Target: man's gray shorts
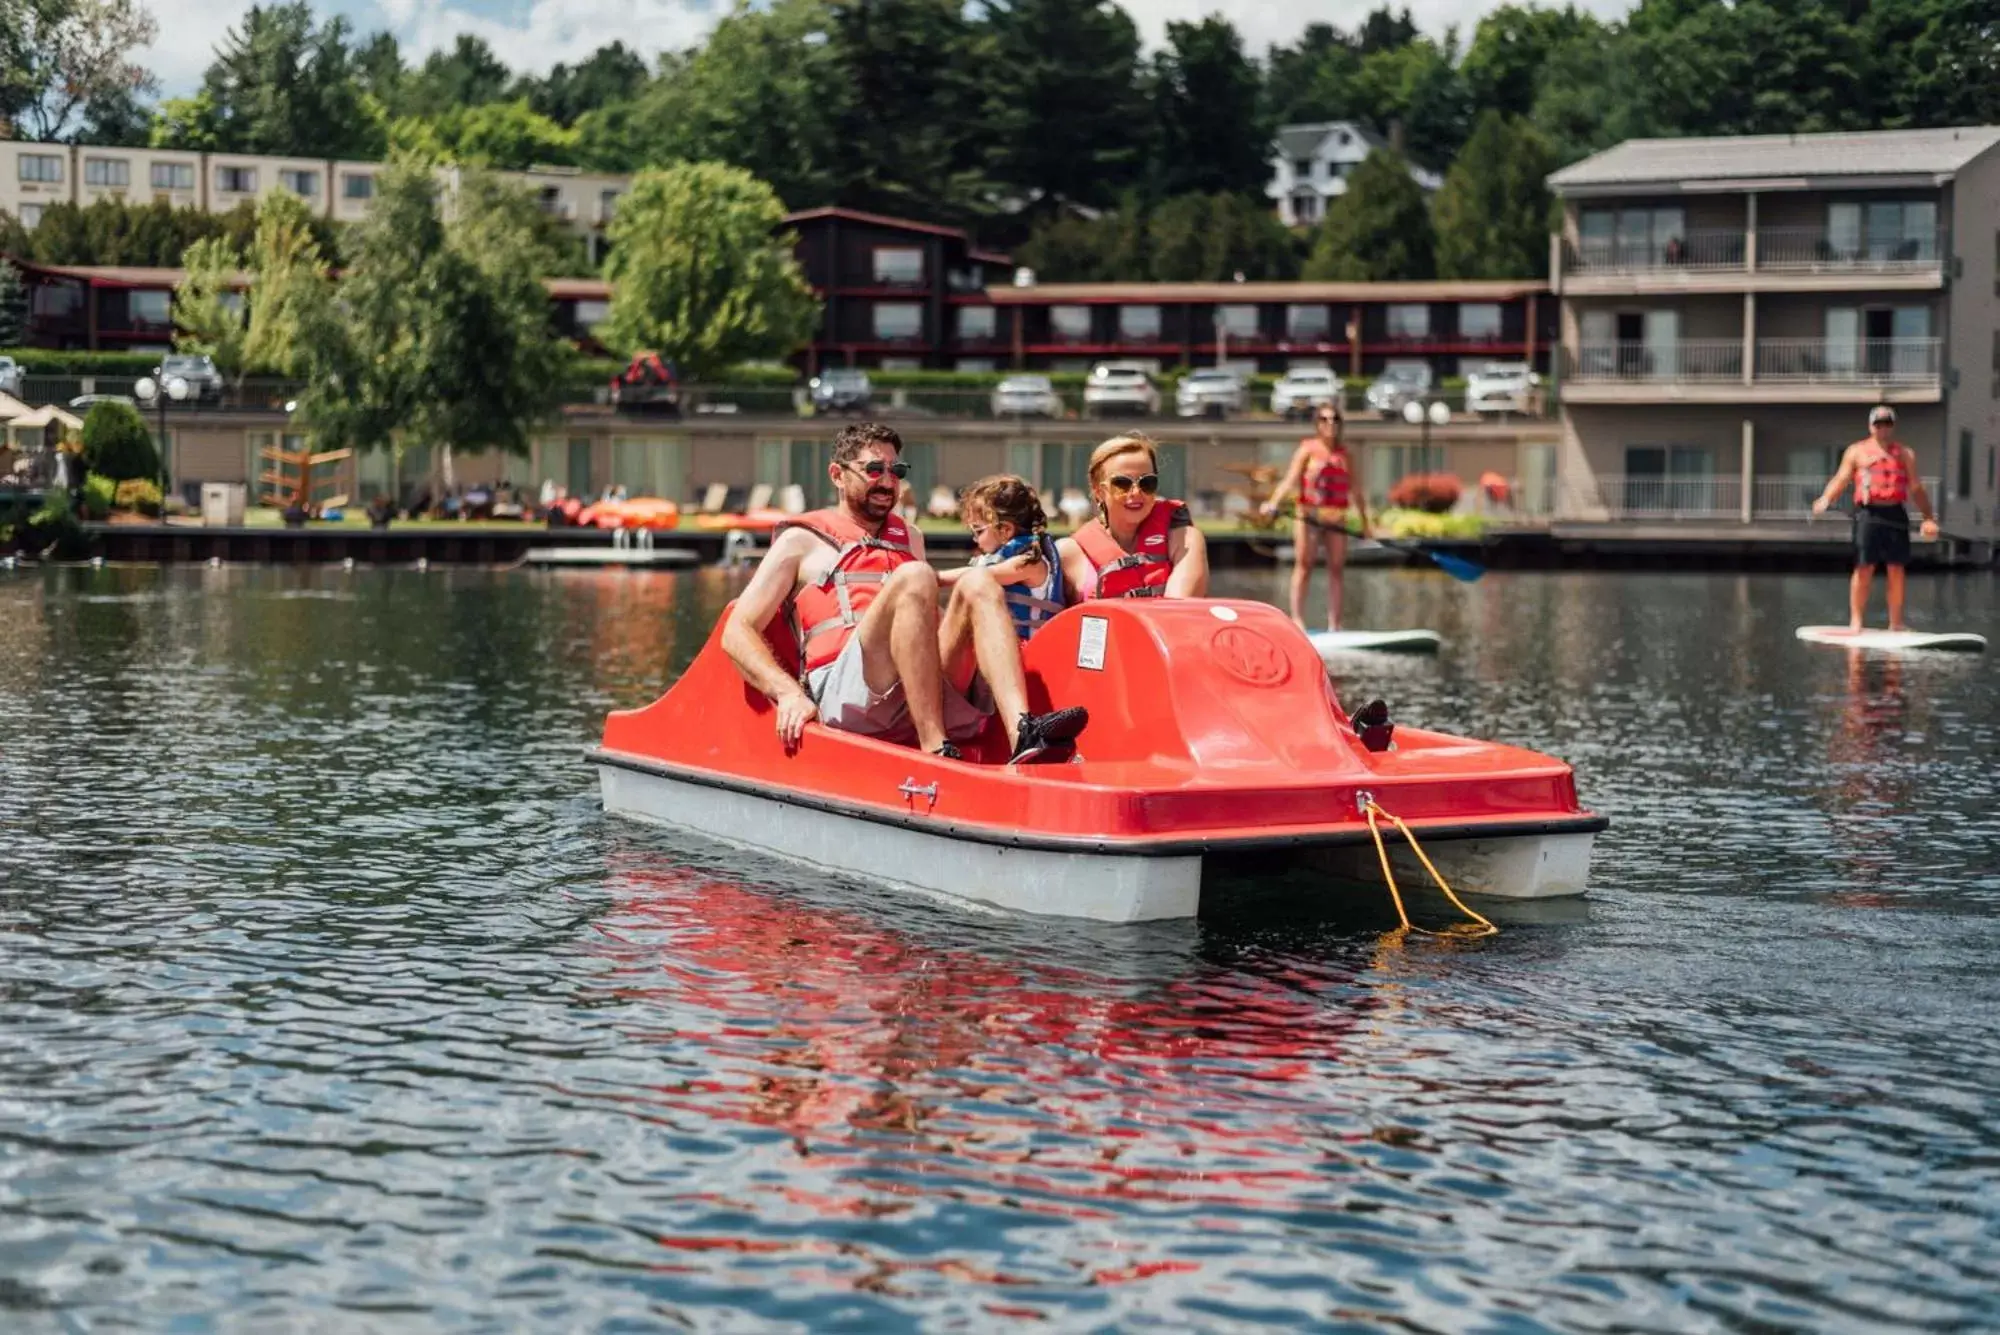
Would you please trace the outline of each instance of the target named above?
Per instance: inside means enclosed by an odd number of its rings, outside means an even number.
[[[897,681],[884,693],[872,692],[865,678],[862,647],[858,636],[851,636],[833,662],[808,674],[807,689],[817,705],[820,722],[835,729],[905,745],[915,745],[918,736],[909,714],[903,683]],[[971,701],[946,682],[941,685],[945,732],[949,738],[960,741],[977,735],[992,712],[992,701],[982,682],[975,676]]]

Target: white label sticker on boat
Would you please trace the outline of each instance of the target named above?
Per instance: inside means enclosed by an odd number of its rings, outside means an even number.
[[[1236,622],[1240,615],[1232,608],[1218,605],[1210,607],[1209,611],[1216,619],[1226,622]]]
[[[1108,621],[1104,618],[1087,616],[1082,618],[1077,658],[1077,667],[1085,669],[1101,671],[1105,667],[1106,648],[1108,633]]]

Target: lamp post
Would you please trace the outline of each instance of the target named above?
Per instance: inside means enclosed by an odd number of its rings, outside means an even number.
[[[169,443],[166,420],[169,401],[178,403],[187,400],[191,387],[182,376],[164,376],[161,368],[155,368],[154,376],[142,377],[135,383],[134,392],[138,400],[155,404],[157,408],[160,469],[161,513],[163,521],[166,513],[166,496],[170,477],[169,460]]]
[[[1407,423],[1421,426],[1420,452],[1427,470],[1429,464],[1428,453],[1432,426],[1443,427],[1449,424],[1451,416],[1448,404],[1441,400],[1432,401],[1428,405],[1416,400],[1405,402],[1401,414]]]

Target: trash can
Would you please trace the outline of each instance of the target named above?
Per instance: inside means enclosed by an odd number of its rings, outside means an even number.
[[[248,488],[242,483],[203,483],[201,494],[201,513],[204,526],[238,527],[244,524]]]

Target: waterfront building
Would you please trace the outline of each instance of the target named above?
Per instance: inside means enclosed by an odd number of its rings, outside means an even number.
[[[1848,443],[1866,435],[1866,410],[1877,401],[1896,407],[1901,438],[1916,451],[1949,536],[1990,542],[1996,532],[1996,458],[2000,440],[2000,126],[1862,133],[1629,141],[1556,172],[1549,181],[1561,204],[1561,231],[1552,238],[1552,280],[1560,303],[1563,448],[1558,513],[1573,520],[1695,520],[1750,524],[1773,518],[1802,519]]]
[[[1282,222],[1290,226],[1314,226],[1323,220],[1331,202],[1345,194],[1349,176],[1372,152],[1393,148],[1388,139],[1353,121],[1283,125],[1278,129],[1272,146],[1271,177],[1265,190]],[[1429,194],[1441,188],[1441,176],[1411,163],[1410,176]]]

